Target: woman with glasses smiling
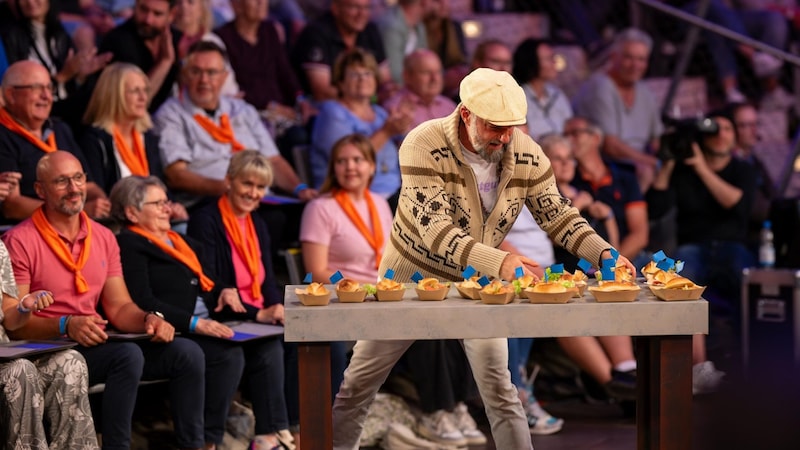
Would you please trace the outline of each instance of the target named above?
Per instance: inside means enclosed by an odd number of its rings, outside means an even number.
[[[152,124],[147,108],[149,103],[148,88],[148,77],[135,65],[117,62],[110,65],[102,72],[84,115],[84,123],[89,125],[81,139],[82,148],[87,158],[89,173],[104,192],[109,193],[117,181],[130,175],[163,177],[162,167],[158,149],[158,138],[150,131]],[[185,220],[189,217],[182,205],[176,204],[171,210],[171,220]]]

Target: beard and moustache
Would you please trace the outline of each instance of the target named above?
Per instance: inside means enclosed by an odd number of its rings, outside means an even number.
[[[503,144],[501,148],[497,150],[490,152],[487,148],[489,144],[502,144],[500,141],[488,141],[481,138],[478,129],[477,120],[473,120],[468,124],[466,126],[468,137],[476,153],[487,162],[492,163],[499,163],[503,158],[507,149],[508,144]]]
[[[60,198],[58,203],[55,207],[56,210],[66,215],[72,216],[80,213],[84,208],[86,200],[86,196],[85,192],[73,192],[65,195]],[[78,204],[74,206],[68,203],[79,197],[81,200]]]

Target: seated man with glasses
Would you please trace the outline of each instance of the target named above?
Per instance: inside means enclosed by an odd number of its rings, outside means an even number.
[[[72,153],[85,165],[84,155],[76,143],[71,131],[65,123],[50,117],[53,100],[52,81],[47,69],[38,62],[27,60],[13,63],[4,75],[2,82],[2,95],[6,106],[0,109],[0,172],[17,172],[13,177],[14,181],[19,181],[2,204],[2,217],[0,222],[11,223],[28,218],[43,202],[37,197],[34,187],[36,165],[42,157],[59,149]],[[89,179],[86,187],[88,198],[85,210],[92,218],[106,218],[110,210],[110,204],[101,189]]]
[[[139,380],[169,379],[169,396],[177,443],[180,448],[203,449],[204,356],[199,346],[191,340],[174,336],[174,328],[156,311],[145,312],[132,301],[123,278],[119,246],[111,231],[90,219],[83,211],[87,188],[86,176],[79,160],[67,151],[56,151],[41,158],[36,168],[35,190],[44,203],[27,219],[6,233],[3,240],[9,251],[20,298],[33,291],[51,291],[55,300],[47,309],[34,312],[24,326],[11,334],[14,339],[47,339],[66,337],[78,343],[76,350],[82,354],[88,367],[90,384],[105,383],[101,410],[94,413],[103,418],[101,429],[103,448],[131,448],[131,419],[135,404]],[[125,333],[146,333],[150,339],[110,342],[108,326]]]

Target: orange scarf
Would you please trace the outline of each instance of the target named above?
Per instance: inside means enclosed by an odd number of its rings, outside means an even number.
[[[44,213],[44,205],[35,211],[31,217],[33,223],[35,227],[49,247],[65,267],[75,273],[75,285],[76,291],[80,294],[88,292],[89,288],[88,284],[81,271],[88,260],[90,252],[92,232],[91,225],[91,221],[86,213],[82,211],[79,218],[86,224],[87,236],[81,250],[77,261],[73,261],[72,253],[65,242],[61,239],[56,231],[48,221]]]
[[[133,175],[145,177],[149,175],[149,165],[146,156],[142,135],[134,129],[130,130],[133,144],[133,150],[129,148],[122,134],[115,125],[113,128],[113,136],[114,142],[122,160],[129,169]]]
[[[334,192],[333,197],[344,211],[345,213],[366,240],[375,253],[376,257],[375,267],[378,268],[381,259],[384,243],[384,239],[381,222],[377,209],[368,190],[365,190],[364,195],[368,208],[369,214],[373,229],[371,233],[361,217],[356,210],[348,194],[343,190],[339,189]]]
[[[261,299],[261,287],[258,279],[260,265],[259,257],[258,238],[256,234],[252,217],[248,214],[246,218],[245,229],[246,235],[243,236],[239,223],[232,209],[228,197],[223,195],[219,200],[218,204],[225,229],[233,242],[236,250],[245,262],[248,268],[253,280],[251,287],[252,295],[254,299]]]
[[[235,138],[234,133],[229,122],[229,118],[227,114],[222,114],[220,118],[220,126],[216,125],[212,120],[200,114],[195,114],[194,117],[198,124],[203,128],[211,135],[213,139],[220,143],[231,144],[234,153],[245,149],[245,146],[238,142]]]
[[[8,113],[5,108],[0,108],[0,125],[4,126],[14,133],[18,134],[43,151],[47,153],[55,152],[57,147],[54,133],[50,133],[46,142],[36,136],[11,117]]]
[[[129,225],[129,230],[146,238],[156,246],[170,256],[186,266],[199,278],[201,287],[203,291],[210,291],[214,286],[214,282],[203,273],[201,265],[196,254],[192,249],[179,234],[173,231],[168,231],[168,239],[172,242],[172,246],[148,231],[136,225]]]

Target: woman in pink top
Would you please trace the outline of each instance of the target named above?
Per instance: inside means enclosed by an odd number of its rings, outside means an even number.
[[[376,170],[375,152],[368,138],[360,134],[351,134],[340,139],[333,146],[326,177],[321,189],[322,195],[308,204],[303,212],[300,235],[304,264],[307,271],[311,273],[314,281],[327,283],[332,274],[339,270],[345,277],[358,281],[374,283],[378,277],[377,269],[385,245],[388,240],[392,222],[392,213],[388,203],[383,197],[370,193],[369,188]]]

